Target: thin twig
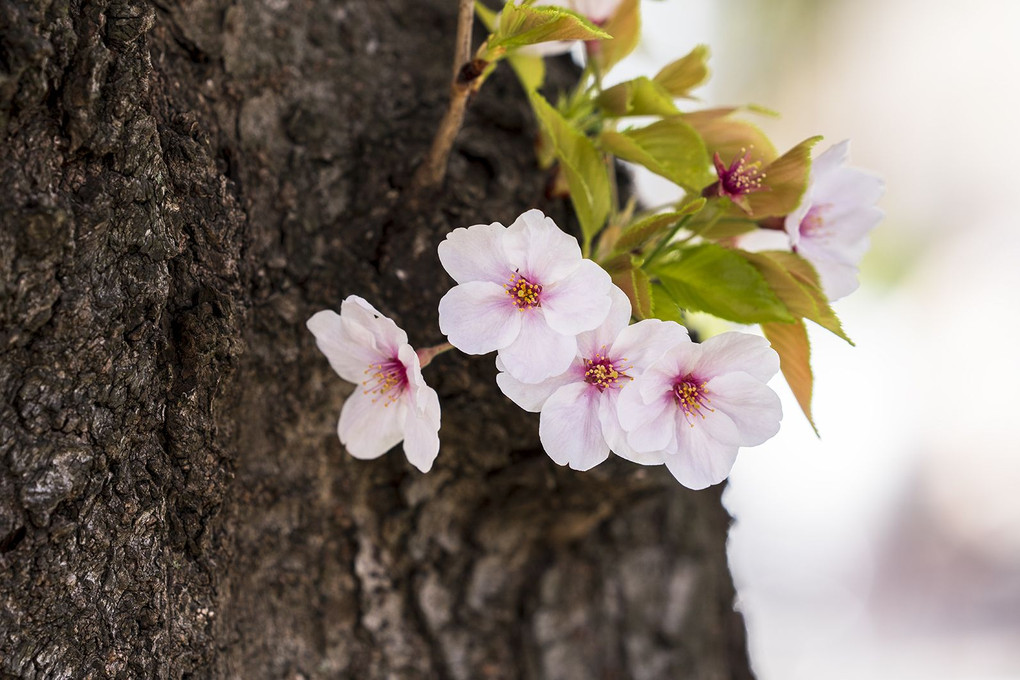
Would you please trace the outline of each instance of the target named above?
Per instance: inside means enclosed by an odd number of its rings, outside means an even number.
[[[449,106],[441,122],[428,155],[416,172],[412,184],[412,190],[416,192],[437,187],[442,181],[445,175],[449,154],[455,139],[462,125],[468,98],[472,88],[472,78],[465,77],[471,66],[471,36],[474,17],[474,7],[473,0],[460,0],[459,7],[456,46],[451,83],[451,97]]]

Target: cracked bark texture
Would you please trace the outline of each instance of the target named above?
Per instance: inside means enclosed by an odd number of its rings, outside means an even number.
[[[2,678],[561,678],[749,678],[750,673],[725,554],[728,519],[716,490],[694,493],[679,487],[666,472],[612,460],[586,475],[558,468],[538,449],[536,416],[518,410],[495,388],[492,359],[445,354],[425,371],[443,403],[442,451],[432,474],[419,475],[397,451],[375,462],[354,461],[341,450],[333,428],[348,391],[318,353],[303,320],[356,292],[396,319],[418,347],[438,342],[437,301],[449,285],[434,247],[452,227],[513,218],[534,205],[571,226],[566,204],[544,198],[545,177],[533,165],[534,125],[518,86],[504,68],[473,101],[442,192],[413,211],[403,190],[428,146],[445,103],[457,3],[450,0],[48,0],[0,2],[0,668]],[[552,71],[566,84],[571,66],[560,62]]]

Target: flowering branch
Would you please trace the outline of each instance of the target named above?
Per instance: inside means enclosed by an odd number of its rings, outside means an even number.
[[[471,38],[474,9],[473,0],[460,0],[455,53],[451,86],[451,99],[447,110],[441,122],[428,155],[416,172],[412,182],[412,189],[414,193],[435,188],[441,183],[445,175],[449,153],[462,124],[473,82],[483,71],[471,58]]]

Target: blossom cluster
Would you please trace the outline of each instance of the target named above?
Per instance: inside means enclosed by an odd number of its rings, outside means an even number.
[[[439,260],[456,283],[439,302],[439,324],[451,345],[470,355],[496,352],[497,386],[524,410],[540,413],[539,434],[544,449],[556,463],[585,471],[606,460],[611,452],[641,465],[665,465],[682,484],[696,490],[720,482],[728,475],[740,447],[760,444],[778,432],[782,412],[778,396],[765,384],[779,370],[779,358],[762,337],[731,331],[696,344],[680,323],[649,318],[631,324],[632,302],[597,263],[583,257],[578,243],[538,210],[529,210],[507,227],[497,223],[454,229],[439,246]],[[433,356],[433,350],[412,351],[405,333],[361,298],[352,295],[343,302],[340,313],[320,311],[307,324],[338,375],[360,385],[343,406],[338,428],[339,439],[356,458],[375,458],[402,440],[409,462],[427,472],[438,452],[439,407],[436,393],[421,379],[421,356]]]

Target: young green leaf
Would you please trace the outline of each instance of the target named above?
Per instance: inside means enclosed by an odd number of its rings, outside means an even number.
[[[636,116],[640,115],[669,116],[677,115],[679,111],[674,103],[671,95],[664,88],[647,77],[642,76],[618,84],[605,90],[598,96],[597,103],[605,116],[613,117]]]
[[[731,159],[743,154],[745,149],[754,149],[758,158],[767,164],[776,158],[778,154],[774,146],[762,130],[749,122],[731,117],[740,109],[734,107],[711,109],[684,114],[684,120],[696,130],[703,139],[710,156],[718,152],[723,159]]]
[[[602,157],[588,137],[575,128],[538,93],[533,91],[528,94],[533,108],[544,132],[555,149],[555,154],[566,176],[570,191],[570,196],[581,226],[584,239],[584,250],[587,254],[592,239],[602,227],[610,211],[610,185],[607,168]]]
[[[601,27],[614,39],[599,43],[593,55],[597,62],[603,74],[608,72],[617,63],[632,52],[638,43],[641,29],[639,0],[623,0],[617,8],[615,12]]]
[[[706,45],[699,45],[683,57],[667,65],[654,76],[654,81],[661,86],[674,97],[689,97],[689,91],[702,84],[708,79],[709,73],[707,66],[709,51]]]
[[[710,170],[711,163],[703,142],[698,134],[678,116],[664,119],[642,128],[628,130],[622,133],[607,130],[599,137],[603,147],[621,159],[639,164],[695,193],[714,180]]]
[[[686,321],[681,308],[662,284],[658,283],[653,283],[651,287],[652,309],[652,317],[667,321],[673,321],[685,325]]]
[[[679,259],[666,260],[654,265],[648,273],[658,279],[679,305],[685,309],[703,311],[718,317],[740,323],[793,322],[795,318],[772,290],[762,275],[741,254],[711,243],[705,243],[679,251]]]
[[[636,261],[632,269],[632,279],[634,295],[633,306],[634,315],[639,319],[643,319],[652,318],[653,314],[652,309],[653,305],[652,300],[651,282],[648,276],[640,267],[640,262]]]
[[[508,55],[507,60],[526,91],[538,90],[544,82],[545,72],[545,60],[540,56],[515,52]]]
[[[840,322],[821,289],[817,273],[811,264],[802,257],[794,253],[782,251],[741,252],[748,260],[761,273],[777,295],[795,316],[809,319],[853,345],[853,343],[843,330]]]
[[[611,39],[610,35],[596,26],[583,16],[561,7],[551,6],[535,6],[528,4],[507,3],[502,10],[498,27],[489,41],[489,50],[508,49],[550,41],[594,40]]]
[[[627,227],[620,236],[615,245],[613,252],[625,252],[639,249],[654,239],[664,235],[682,219],[699,211],[706,203],[705,199],[700,197],[683,206],[680,210],[653,215],[637,221]]]
[[[768,165],[764,170],[765,179],[763,183],[765,190],[750,194],[746,197],[750,206],[752,215],[757,219],[787,215],[797,207],[807,187],[811,164],[811,149],[823,137],[815,136],[804,141]]]
[[[764,334],[780,358],[780,369],[816,435],[818,435],[818,430],[813,420],[812,409],[813,378],[810,362],[810,347],[805,325],[801,319],[791,323],[766,323],[761,326]]]

